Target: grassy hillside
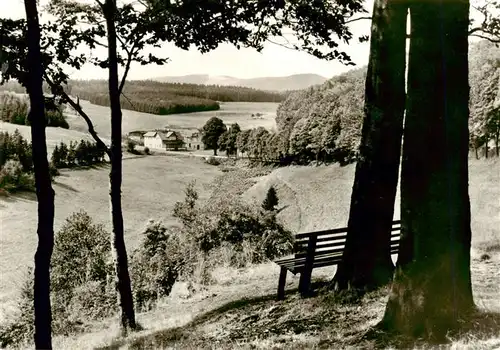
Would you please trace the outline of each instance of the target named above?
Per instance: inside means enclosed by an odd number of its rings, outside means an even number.
[[[183,191],[188,181],[195,180],[202,200],[207,199],[211,191],[217,188],[219,196],[243,195],[246,200],[260,204],[270,184],[276,185],[281,207],[285,207],[279,217],[295,232],[343,226],[347,223],[348,208],[354,170],[353,166],[290,167],[261,172],[235,171],[222,174],[218,168],[204,164],[200,159],[166,156],[130,157],[124,161],[123,203],[127,244],[130,252],[137,244],[140,232],[149,218],[158,218],[169,224],[176,224],[170,215],[174,203],[184,197]],[[224,348],[230,348],[236,340],[248,344],[253,335],[264,337],[265,328],[275,324],[284,335],[275,334],[254,344],[261,348],[280,343],[283,338],[290,347],[293,339],[303,346],[318,345],[319,338],[314,335],[317,320],[324,319],[319,325],[323,336],[333,337],[327,325],[342,320],[347,322],[335,337],[328,339],[328,345],[336,347],[346,339],[355,340],[346,333],[351,326],[366,329],[380,317],[385,300],[385,294],[374,295],[366,301],[367,311],[359,312],[358,307],[346,306],[340,318],[338,307],[321,298],[303,302],[294,297],[284,304],[278,304],[280,312],[272,316],[266,312],[277,307],[273,301],[279,269],[275,264],[264,264],[248,270],[235,271],[223,269],[214,275],[217,284],[189,300],[176,292],[155,312],[139,315],[140,322],[147,327],[141,341],[151,345],[147,334],[158,331],[171,343],[171,327],[182,326],[194,321],[189,327],[197,331],[192,343],[185,338],[182,328],[177,346],[206,346],[219,334],[214,327],[224,329]],[[500,162],[494,160],[486,162],[472,160],[470,166],[470,192],[472,212],[474,294],[480,306],[500,310],[497,296],[500,291],[492,269],[500,265],[500,260],[497,253],[500,242],[499,198],[500,194]],[[1,238],[0,272],[5,282],[0,290],[0,314],[12,305],[14,293],[18,290],[26,267],[31,265],[36,242],[36,202],[34,196],[27,194],[0,199],[2,233]],[[56,230],[71,212],[84,208],[98,221],[109,227],[107,186],[108,168],[103,167],[89,170],[64,171],[55,183],[56,197]],[[95,333],[74,338],[60,338],[55,342],[64,348],[84,348],[112,342],[116,332],[114,319],[95,324]],[[262,319],[254,333],[242,331],[249,325],[246,318],[255,313],[262,313]],[[286,330],[297,331],[292,324],[301,317],[308,319],[297,338],[290,338]],[[315,271],[316,278],[331,278],[334,267]],[[484,262],[478,259],[484,249],[491,249],[492,260]],[[219,310],[199,319],[195,316],[220,306]],[[298,278],[289,277],[288,288],[296,288]],[[398,203],[395,216],[400,217]]]
[[[336,165],[329,166],[307,167],[300,166],[281,168],[264,177],[243,195],[248,200],[259,204],[264,198],[267,190],[272,184],[276,187],[278,196],[285,208],[280,215],[284,222],[295,232],[304,232],[346,226],[348,218],[349,206],[355,167],[351,165],[344,167]],[[500,240],[500,200],[500,161],[498,159],[486,160],[470,160],[469,169],[469,188],[471,204],[473,241],[473,245],[479,248],[485,241]],[[400,195],[398,187],[394,217],[395,219],[400,217]]]
[[[285,301],[276,302],[275,297],[279,268],[273,262],[244,269],[234,270],[222,268],[212,273],[215,283],[189,298],[182,283],[156,310],[137,315],[145,330],[135,334],[124,340],[116,340],[117,329],[114,320],[96,324],[92,332],[74,338],[58,337],[54,343],[61,348],[97,348],[101,349],[152,348],[227,349],[240,348],[248,349],[361,348],[432,348],[428,344],[408,342],[404,339],[365,338],[364,334],[381,319],[387,299],[388,289],[367,295],[360,303],[350,304],[322,288],[336,271],[334,267],[315,270],[313,274],[319,295],[313,298],[301,299],[297,294],[298,276],[289,276],[287,282],[288,295]],[[291,167],[262,172],[263,176],[245,171],[226,173],[214,183],[227,197],[242,193],[246,199],[259,205],[271,183],[276,186],[282,206],[286,207],[281,214],[281,219],[298,232],[346,225],[354,167],[322,166],[318,167]],[[443,349],[491,349],[500,347],[500,303],[498,297],[500,290],[500,275],[495,273],[500,267],[500,234],[499,227],[500,161],[473,161],[470,165],[470,189],[473,236],[472,267],[473,290],[476,303],[483,312],[459,334],[450,335],[451,344]],[[480,255],[487,251],[492,258],[484,261]],[[400,217],[398,204],[395,216]]]

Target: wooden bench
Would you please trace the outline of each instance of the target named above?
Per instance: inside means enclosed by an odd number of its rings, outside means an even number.
[[[274,261],[281,267],[278,288],[278,300],[284,299],[287,270],[295,275],[299,273],[301,274],[299,282],[299,292],[303,295],[307,294],[310,286],[312,270],[317,268],[336,265],[341,262],[347,233],[347,227],[342,228],[297,234],[295,237],[294,250],[294,257],[284,258]],[[400,226],[400,221],[393,221],[391,232],[391,253],[396,254],[399,248]]]

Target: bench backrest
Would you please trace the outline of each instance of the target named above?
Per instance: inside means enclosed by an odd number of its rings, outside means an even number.
[[[296,258],[305,258],[306,256],[314,251],[314,256],[329,255],[343,252],[347,234],[348,227],[340,228],[304,233],[300,233],[295,236],[294,252]],[[400,229],[400,222],[399,220],[393,221],[391,231],[391,253],[397,253],[399,245]]]

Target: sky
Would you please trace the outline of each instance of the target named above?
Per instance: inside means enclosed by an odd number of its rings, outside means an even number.
[[[193,49],[187,51],[177,48],[173,44],[165,43],[160,50],[155,49],[156,52],[170,59],[169,63],[163,66],[151,65],[147,66],[133,65],[129,77],[133,79],[146,79],[161,76],[178,76],[192,74],[227,75],[242,78],[273,76],[285,76],[294,74],[309,73],[319,74],[328,78],[351,69],[353,66],[346,66],[338,62],[321,60],[302,52],[293,51],[271,43],[266,43],[264,49],[259,53],[252,49],[243,48],[239,50],[229,44],[223,44],[211,52],[202,54]],[[353,45],[344,48],[358,66],[367,64],[369,43],[358,43],[357,36],[369,34],[370,23],[369,19],[353,23],[353,29],[357,32],[352,41]],[[21,18],[25,16],[23,0],[0,0],[0,7],[3,16],[14,18]],[[107,71],[87,64],[81,71],[69,70],[72,79],[83,79],[106,78]],[[46,4],[48,0],[40,0],[40,6]]]
[[[276,76],[285,76],[294,74],[311,73],[320,75],[329,78],[353,68],[352,66],[346,66],[338,62],[321,60],[305,53],[287,49],[268,42],[260,53],[253,49],[243,48],[239,50],[229,44],[223,44],[210,53],[202,54],[193,49],[187,51],[177,48],[173,44],[165,43],[161,48],[154,51],[162,56],[170,59],[168,64],[161,66],[154,65],[142,66],[137,64],[133,65],[129,75],[129,79],[145,79],[163,76],[178,76],[192,74],[224,75],[245,78]],[[349,46],[345,45],[341,46],[358,67],[368,64],[369,48],[369,42],[359,43],[357,38],[362,35],[368,35],[370,31],[370,20],[362,20],[352,23],[351,28],[354,36]],[[0,0],[0,8],[4,17],[19,18],[25,16],[23,0]],[[79,71],[69,70],[71,79],[97,79],[106,78],[107,72],[100,68],[91,65],[87,65]],[[365,7],[370,13],[373,5],[373,0],[367,0]],[[40,0],[40,6],[46,4],[48,0]],[[42,22],[44,16],[42,12]]]

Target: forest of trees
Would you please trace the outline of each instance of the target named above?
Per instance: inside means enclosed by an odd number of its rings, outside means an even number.
[[[2,121],[20,125],[30,125],[28,117],[29,105],[29,101],[27,98],[11,93],[0,93],[0,120]],[[47,121],[47,126],[56,127],[61,127],[69,130],[69,125],[66,120],[63,113],[64,109],[64,106],[56,103],[50,103],[50,98],[46,98],[47,102],[45,108],[45,117]]]
[[[131,81],[125,86],[121,100],[122,108],[147,113],[163,115],[169,114],[216,110],[221,107],[217,101],[226,102],[282,102],[290,92],[283,93],[263,91],[251,88],[232,86],[206,85],[175,83],[164,83],[151,80]],[[101,106],[109,106],[107,84],[106,80],[73,80],[68,82],[66,89],[68,94]],[[7,90],[19,93],[24,93],[25,89],[15,82],[10,82],[0,86],[0,90]],[[50,94],[50,87],[44,83],[44,91]]]
[[[308,164],[314,161],[348,163],[355,161],[359,149],[363,119],[366,68],[358,68],[333,78],[322,85],[295,92],[279,105],[276,120],[278,132],[274,133],[261,128],[244,131],[252,137],[245,139],[240,137],[239,150],[247,153],[251,157],[259,158],[264,161],[282,158],[300,164]],[[471,132],[471,149],[474,149],[477,157],[498,156],[499,150],[500,116],[500,49],[488,41],[482,41],[472,45],[469,62],[470,66],[469,82],[471,87],[469,128]],[[494,148],[488,148],[488,142],[494,144]]]

